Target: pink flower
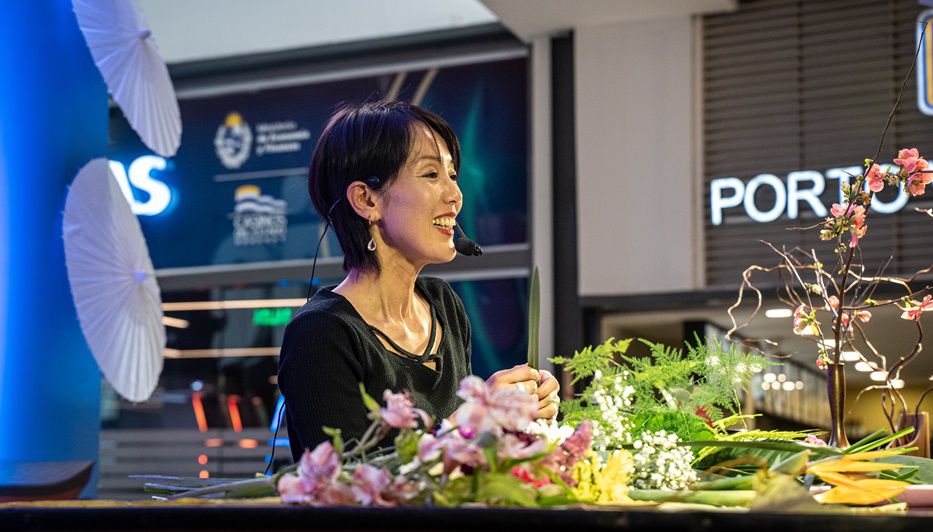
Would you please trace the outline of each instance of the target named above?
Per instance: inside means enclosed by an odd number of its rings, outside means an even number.
[[[443,441],[430,434],[424,434],[420,439],[418,445],[418,458],[423,463],[434,460],[440,457],[440,453],[443,445]]]
[[[317,505],[326,506],[347,506],[356,504],[356,499],[350,486],[342,482],[334,482],[324,489],[315,502]]]
[[[794,313],[793,326],[793,330],[795,334],[800,335],[804,334],[808,328],[813,327],[814,322],[807,310],[806,305],[802,304],[797,307]],[[815,334],[815,330],[811,331]]]
[[[500,438],[498,442],[498,455],[500,458],[513,459],[525,459],[544,452],[547,448],[547,442],[542,438],[535,438],[530,441],[510,433],[507,433]]]
[[[892,161],[906,172],[910,174],[915,172],[920,161],[927,162],[921,158],[917,149],[913,148],[911,149],[901,149],[898,154],[898,157]]]
[[[835,218],[839,218],[846,217],[850,218],[856,227],[861,227],[864,222],[866,214],[864,207],[859,205],[848,206],[848,204],[842,205],[834,203],[831,208],[831,212]]]
[[[843,312],[840,316],[840,320],[843,327],[847,327],[850,319],[849,315],[847,313]]]
[[[878,164],[873,164],[866,175],[869,189],[873,192],[879,192],[883,189],[885,173],[883,172]]]
[[[425,426],[431,426],[431,420],[424,410],[416,408],[410,398],[408,392],[398,393],[393,393],[389,390],[385,390],[383,396],[386,403],[386,407],[380,409],[380,414],[383,421],[391,427],[399,429],[413,429],[418,427],[417,420],[419,416]]]
[[[818,369],[822,370],[826,368],[826,363],[823,359],[822,357],[821,357],[816,360],[816,365]]]
[[[868,323],[872,316],[871,312],[866,310],[855,311],[855,315],[858,320],[864,323]]]
[[[827,304],[824,308],[827,310],[838,308],[839,304],[839,302],[838,297],[833,295],[834,296],[830,296],[827,300]]]
[[[592,423],[588,420],[584,420],[577,427],[573,434],[552,452],[542,459],[541,465],[557,473],[562,480],[569,485],[574,486],[577,482],[573,479],[572,472],[574,466],[592,447]]]
[[[918,196],[924,194],[926,186],[933,182],[933,174],[925,172],[919,172],[922,170],[927,170],[928,165],[927,161],[920,159],[917,165],[917,169],[918,173],[914,173],[909,176],[906,182],[906,187],[909,193],[913,196]]]
[[[919,320],[922,313],[933,309],[933,296],[927,295],[919,302],[914,300],[909,303],[906,308],[901,309],[904,311],[901,316],[902,319],[909,320]]]
[[[448,472],[454,470],[458,465],[462,465],[474,468],[485,464],[486,460],[481,448],[475,444],[475,442],[466,440],[460,437],[458,433],[454,432],[444,438],[445,465],[444,470]]]
[[[804,442],[811,445],[820,446],[827,446],[827,443],[813,434],[809,434],[804,440]]]
[[[354,473],[351,488],[357,502],[367,506],[392,506],[390,502],[385,500],[382,496],[383,491],[390,485],[390,477],[388,471],[383,468],[378,468],[370,464],[364,463],[359,466]]]
[[[457,394],[466,401],[454,414],[461,431],[481,433],[490,431],[499,436],[503,430],[521,432],[533,418],[538,406],[536,397],[515,387],[509,387],[493,390],[479,377],[469,376],[462,380]]]
[[[403,505],[408,503],[420,494],[421,490],[416,482],[410,480],[399,474],[390,485],[382,492],[382,498],[393,505]]]
[[[867,232],[867,226],[861,225],[862,226],[851,227],[851,233],[852,233],[849,244],[850,248],[857,246],[860,239],[864,237]]]
[[[278,484],[276,488],[283,501],[287,503],[302,503],[307,504],[313,502],[311,497],[303,491],[302,484],[298,477],[290,474],[286,474],[280,477]]]
[[[320,443],[313,451],[305,451],[299,462],[298,472],[304,493],[314,496],[320,493],[330,484],[335,481],[340,472],[340,456],[329,441]]]

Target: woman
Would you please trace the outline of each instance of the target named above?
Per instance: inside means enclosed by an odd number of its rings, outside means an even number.
[[[378,102],[344,107],[333,116],[319,138],[309,169],[309,193],[316,210],[332,224],[344,253],[345,279],[338,286],[319,290],[296,314],[284,333],[278,381],[285,401],[292,456],[297,462],[303,450],[328,439],[321,427],[340,428],[345,440],[359,438],[369,425],[359,388],[361,382],[369,395],[381,401],[383,390],[408,391],[415,403],[437,421],[449,417],[459,404],[456,394],[460,380],[470,374],[471,330],[461,301],[445,281],[417,276],[426,264],[449,262],[456,256],[453,227],[463,199],[456,180],[460,164],[460,145],[451,127],[439,116],[413,105],[397,102]],[[556,417],[557,382],[551,374],[522,365],[495,373],[488,382],[496,387],[520,386],[539,399],[538,418]]]

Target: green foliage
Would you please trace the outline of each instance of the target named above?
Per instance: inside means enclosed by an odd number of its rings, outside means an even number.
[[[341,429],[324,426],[322,429],[325,434],[331,438],[333,447],[337,452],[342,454],[344,450],[344,441],[342,437],[342,433]]]
[[[589,378],[598,370],[605,372],[610,368],[620,366],[615,360],[617,356],[624,355],[633,339],[621,340],[617,342],[613,337],[597,347],[589,346],[580,351],[575,352],[572,358],[558,356],[548,359],[553,363],[561,365],[573,375],[572,384],[582,379]]]
[[[396,451],[398,455],[399,463],[404,464],[413,460],[418,455],[418,444],[420,437],[417,431],[405,429],[399,432],[394,441]]]
[[[670,410],[666,412],[637,414],[632,420],[634,426],[631,432],[632,440],[637,439],[643,432],[656,432],[662,430],[675,433],[684,441],[709,440],[716,436],[707,424],[705,420],[694,414],[677,410]]]
[[[736,447],[703,447],[697,453],[697,458],[695,462],[700,468],[709,467],[718,463],[736,459],[740,456],[746,456],[750,455],[759,457],[770,463],[775,463],[799,451],[785,451],[770,449],[760,449]],[[729,442],[749,442],[769,440],[800,440],[807,437],[812,431],[774,431],[751,430],[719,435],[716,439]]]
[[[359,387],[363,402],[367,409],[372,413],[378,414],[380,409],[379,405],[376,400],[367,393],[363,384],[364,383],[359,383]]]
[[[573,426],[577,425],[584,420],[588,419],[593,420],[598,420],[601,415],[599,408],[592,405],[587,405],[580,399],[573,399],[575,400],[563,401],[560,404],[560,409],[562,416],[563,422]]]

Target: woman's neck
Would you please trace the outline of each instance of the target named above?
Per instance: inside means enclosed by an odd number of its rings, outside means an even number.
[[[384,322],[417,320],[415,305],[415,284],[420,269],[405,267],[397,263],[387,262],[382,265],[380,273],[363,271],[353,268],[344,280],[333,291],[348,298],[361,313]]]

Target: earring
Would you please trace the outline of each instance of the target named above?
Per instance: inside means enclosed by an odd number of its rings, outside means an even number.
[[[368,243],[367,248],[370,252],[374,252],[376,248],[376,244],[373,238],[372,237]]]

